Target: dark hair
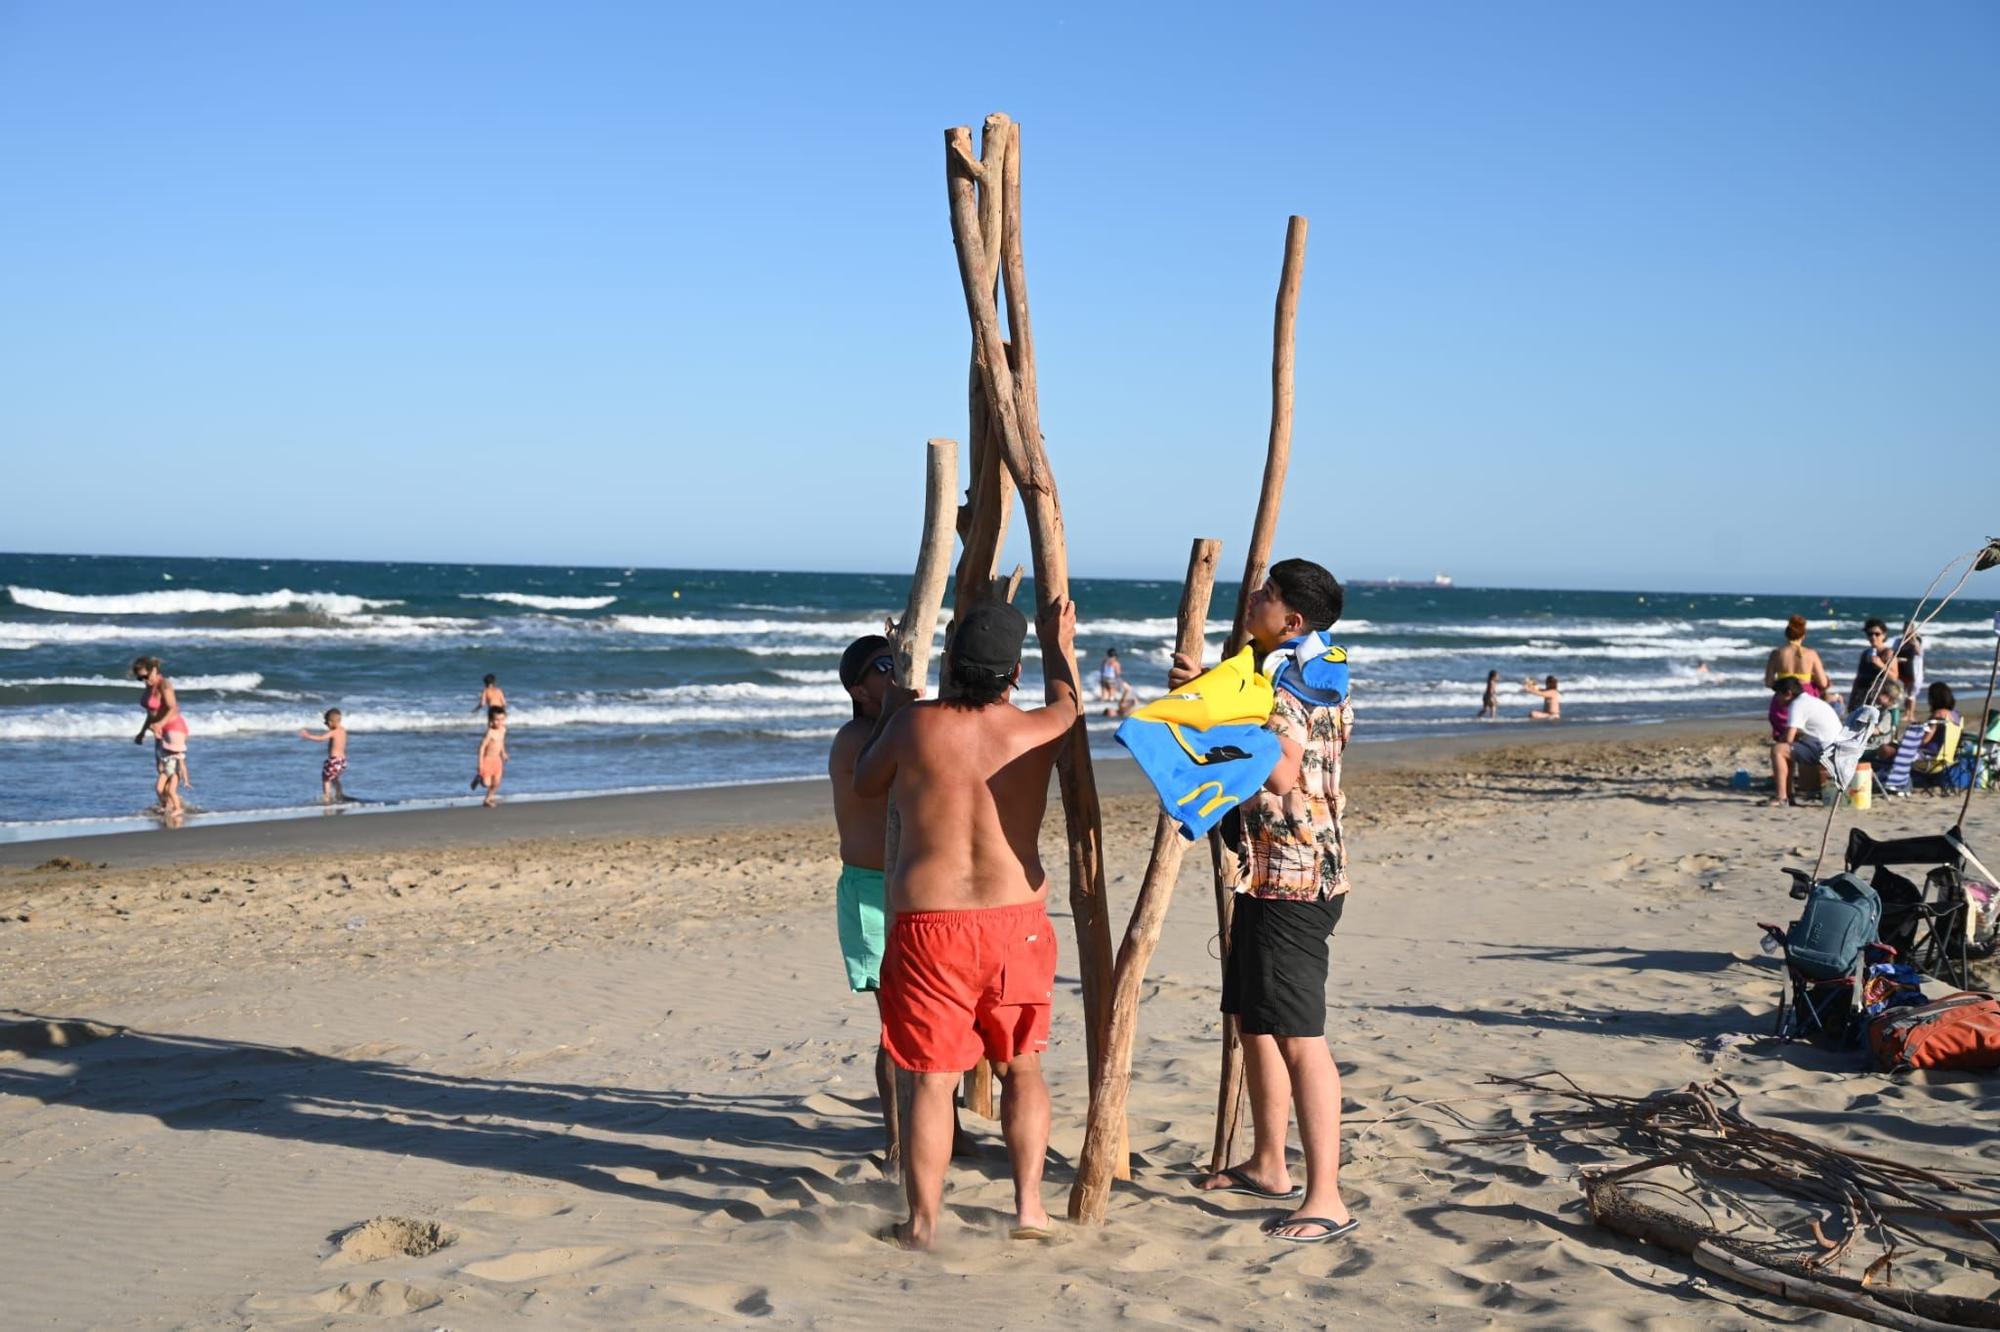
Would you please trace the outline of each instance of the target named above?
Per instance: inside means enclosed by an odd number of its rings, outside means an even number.
[[[159,658],[148,656],[140,656],[133,661],[131,669],[136,674],[150,674],[159,669],[161,664]]]
[[[1794,613],[1786,623],[1785,636],[1788,641],[1796,643],[1802,641],[1806,635],[1808,623],[1805,617]]]
[[[1496,681],[1499,677],[1500,673],[1497,669],[1490,670],[1487,679],[1489,683]]]
[[[492,705],[487,710],[487,715],[489,723],[495,719],[506,715],[508,709],[503,705]]]
[[[1557,690],[1559,686],[1558,678],[1552,674],[1546,677],[1545,684],[1545,688],[1549,690]]]
[[[1116,647],[1108,647],[1105,652],[1105,656],[1111,658],[1117,657],[1118,653]]]
[[[1955,694],[1946,683],[1939,681],[1929,685],[1927,692],[1928,704],[1933,711],[1956,708]]]
[[[1003,675],[996,675],[986,668],[961,662],[955,654],[948,658],[947,668],[954,691],[943,701],[973,708],[982,708],[998,701],[1015,682],[1017,668]]]
[[[1279,561],[1270,567],[1267,580],[1276,590],[1286,606],[1300,615],[1311,630],[1325,630],[1340,619],[1344,603],[1343,589],[1333,575],[1323,567],[1310,561],[1295,558]]]
[[[1878,618],[1869,618],[1864,623],[1864,635],[1879,630],[1887,636],[1888,628],[1885,622]]]
[[[497,681],[497,676],[489,673],[484,676],[483,683],[488,686],[496,685]]]
[[[323,721],[330,725],[334,718],[341,715],[341,710],[337,708],[332,708],[323,713]]]
[[[1795,676],[1782,676],[1774,683],[1773,690],[1776,695],[1790,697],[1804,692],[1804,683]]]

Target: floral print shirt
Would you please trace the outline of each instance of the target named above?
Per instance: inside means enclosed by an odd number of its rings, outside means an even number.
[[[1303,749],[1298,786],[1284,798],[1263,790],[1240,807],[1249,873],[1246,890],[1252,897],[1320,902],[1350,891],[1341,819],[1341,759],[1349,715],[1346,706],[1311,706],[1286,691],[1279,690],[1266,729]]]

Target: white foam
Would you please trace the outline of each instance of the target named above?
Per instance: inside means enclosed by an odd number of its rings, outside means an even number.
[[[431,617],[360,616],[338,625],[266,626],[239,627],[151,626],[111,623],[29,625],[16,622],[0,622],[0,647],[28,647],[48,643],[140,642],[145,643],[184,642],[220,643],[302,641],[352,641],[416,639],[449,635],[490,636],[502,631],[481,621]]]
[[[882,632],[884,617],[878,616],[863,620],[841,621],[780,620],[761,618],[734,619],[692,616],[619,615],[610,618],[611,627],[623,632],[659,636],[726,638],[755,636],[797,640],[801,639],[850,640],[868,634]]]
[[[286,609],[296,607],[332,615],[349,615],[404,604],[395,600],[378,600],[327,592],[296,592],[286,588],[268,593],[244,594],[195,590],[167,590],[115,595],[76,595],[10,585],[6,588],[13,601],[22,607],[56,613],[95,615],[164,615]]]
[[[0,679],[0,688],[42,688],[51,687],[96,688],[114,690],[137,690],[142,686],[130,678],[99,676],[59,676],[16,679]],[[178,692],[196,692],[243,693],[259,691],[264,677],[253,672],[209,676],[169,677]]]
[[[617,600],[617,596],[555,596],[510,592],[460,594],[462,599],[482,600],[546,611],[583,610],[596,610],[609,606]]]
[[[839,672],[837,668],[831,669],[810,670],[775,668],[771,673],[783,679],[804,684],[839,684]]]

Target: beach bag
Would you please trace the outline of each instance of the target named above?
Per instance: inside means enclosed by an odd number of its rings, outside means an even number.
[[[1941,1000],[1918,1007],[1890,1009],[1869,1028],[1869,1044],[1875,1068],[1887,1072],[1928,1069],[1970,1071],[2000,1070],[2000,1002],[1993,995],[1977,992],[1957,992]]]
[[[1951,766],[1945,769],[1938,779],[1938,786],[1945,790],[1964,791],[1974,785],[1979,763],[1978,745],[1961,745],[1960,753]]]
[[[1863,948],[1876,941],[1882,914],[1882,901],[1874,889],[1851,873],[1843,873],[1814,883],[1808,891],[1802,916],[1791,925],[1786,938],[1787,963],[1803,976],[1817,980],[1833,980],[1855,974]]]

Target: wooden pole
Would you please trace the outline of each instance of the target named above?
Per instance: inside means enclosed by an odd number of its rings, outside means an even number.
[[[1231,634],[1223,651],[1225,661],[1248,643],[1247,616],[1250,596],[1263,582],[1271,554],[1289,459],[1294,401],[1295,326],[1308,227],[1307,218],[1295,215],[1289,218],[1274,319],[1271,416],[1262,482]],[[1244,1100],[1244,1080],[1240,1036],[1234,1019],[1225,1017],[1216,1125],[1210,1161],[1211,1172],[1225,1169],[1235,1161]],[[1239,867],[1217,834],[1211,834],[1210,843],[1221,951],[1226,965]]]
[[[970,153],[970,131],[962,127],[946,131],[946,167],[953,236],[982,378],[1007,467],[1023,499],[1033,560],[1038,614],[1069,596],[1066,548],[1058,496],[1041,435],[1034,392],[1035,370],[1020,234],[1018,127],[1011,131],[1003,187],[1002,270],[1014,343],[1012,360],[1021,367],[1018,379],[1001,332],[997,305],[983,278],[989,267],[974,188],[984,171]],[[1101,818],[1082,713],[1057,755],[1058,782],[1067,827],[1070,899],[1078,941],[1078,964],[1083,990],[1087,1055],[1093,1089],[1099,1079],[1112,959],[1103,863]],[[1065,659],[1072,676],[1081,681],[1072,652]],[[1042,643],[1045,664],[1057,645]]]
[[[1116,1167],[1126,1156],[1123,1134],[1142,982],[1164,926],[1187,843],[1175,820],[1162,811],[1157,820],[1152,853],[1114,968],[1101,1084],[1091,1099],[1086,1135],[1069,1204],[1069,1218],[1080,1223],[1102,1224]],[[1199,658],[1221,543],[1212,539],[1194,540],[1177,616],[1177,651]]]
[[[939,608],[949,571],[954,538],[953,503],[957,485],[957,442],[948,439],[932,439],[927,442],[925,506],[919,554],[902,619],[885,626],[895,661],[893,680],[900,688],[921,691],[927,681],[929,660]],[[894,1068],[894,1096],[884,1112],[891,1141],[896,1144],[886,1174],[899,1174],[903,1157],[902,1126],[906,1123],[915,1082],[904,1069]],[[885,823],[884,880],[892,876],[900,848],[900,816],[892,794],[887,804]]]

